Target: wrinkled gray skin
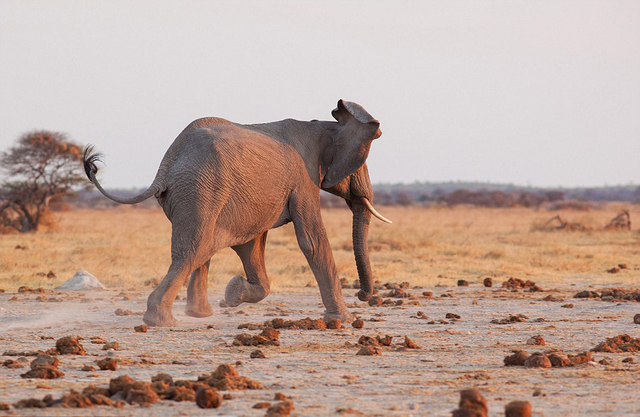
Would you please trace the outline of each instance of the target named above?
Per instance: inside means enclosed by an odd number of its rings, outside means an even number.
[[[361,287],[358,297],[367,301],[372,295],[372,281],[367,242],[371,213],[379,215],[368,203],[374,200],[366,162],[372,140],[380,136],[379,123],[358,104],[340,100],[332,114],[337,122],[319,121],[303,122],[290,119],[266,124],[242,125],[218,118],[199,118],[184,129],[165,154],[152,185],[141,195],[126,200],[107,194],[96,179],[98,155],[85,151],[84,166],[89,178],[105,196],[120,203],[133,204],[155,196],[172,224],[171,265],[165,277],[148,298],[144,322],[152,326],[171,326],[176,324],[172,311],[172,305],[180,289],[189,277],[186,314],[195,317],[205,317],[213,314],[207,298],[207,278],[211,257],[222,248],[231,247],[241,259],[247,278],[235,275],[226,287],[224,300],[228,306],[236,306],[244,302],[257,303],[269,294],[270,286],[264,263],[265,242],[268,230],[293,222],[298,243],[315,275],[326,310],[325,319],[349,320],[351,316],[345,305],[332,253],[321,217],[319,195],[320,188],[345,199],[353,214],[353,245]]]

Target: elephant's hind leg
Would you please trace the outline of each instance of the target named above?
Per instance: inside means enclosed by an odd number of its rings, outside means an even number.
[[[143,317],[143,321],[150,326],[175,326],[177,323],[172,314],[172,306],[174,301],[184,282],[192,271],[190,263],[178,261],[174,260],[171,265],[165,277],[150,295],[147,301],[147,310]]]
[[[209,260],[193,272],[187,290],[187,303],[185,313],[190,316],[199,318],[211,316],[213,313],[212,307],[209,303],[207,295],[208,279],[208,275],[210,260]]]
[[[247,281],[241,276],[234,276],[225,289],[225,302],[227,306],[234,307],[244,302],[255,303],[259,302],[269,294],[270,286],[266,271],[264,260],[264,254],[267,232],[265,232],[254,240],[242,245],[232,247],[242,261],[247,278]]]

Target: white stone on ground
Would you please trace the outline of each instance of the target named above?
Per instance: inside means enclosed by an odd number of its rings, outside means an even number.
[[[68,280],[60,286],[55,289],[60,290],[86,290],[103,289],[107,288],[94,276],[85,270],[79,270],[72,278]]]

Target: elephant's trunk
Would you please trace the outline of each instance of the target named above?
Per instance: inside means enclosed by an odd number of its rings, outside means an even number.
[[[372,275],[369,257],[368,241],[368,237],[371,214],[366,205],[361,202],[355,202],[352,204],[353,218],[353,234],[352,232],[354,254],[360,283],[360,291],[356,294],[361,301],[368,301],[372,296],[373,291],[372,284]]]

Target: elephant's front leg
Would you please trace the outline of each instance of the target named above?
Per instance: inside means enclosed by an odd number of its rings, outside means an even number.
[[[270,286],[266,271],[264,260],[264,254],[267,231],[255,239],[245,244],[232,247],[242,261],[247,278],[246,280],[241,276],[234,276],[227,286],[225,292],[225,302],[227,306],[234,307],[244,302],[255,303],[259,302],[269,294]]]
[[[207,294],[208,280],[208,275],[210,260],[207,261],[207,262],[193,272],[187,290],[187,303],[185,313],[190,316],[199,318],[211,316],[213,313],[212,307],[209,303]]]
[[[341,285],[338,276],[332,252],[322,220],[318,200],[317,204],[309,205],[303,205],[303,210],[311,208],[311,212],[296,211],[293,222],[298,243],[305,256],[316,279],[321,293],[321,297],[326,310],[324,320],[337,319],[344,321],[352,320],[353,316],[349,313],[344,302]]]

